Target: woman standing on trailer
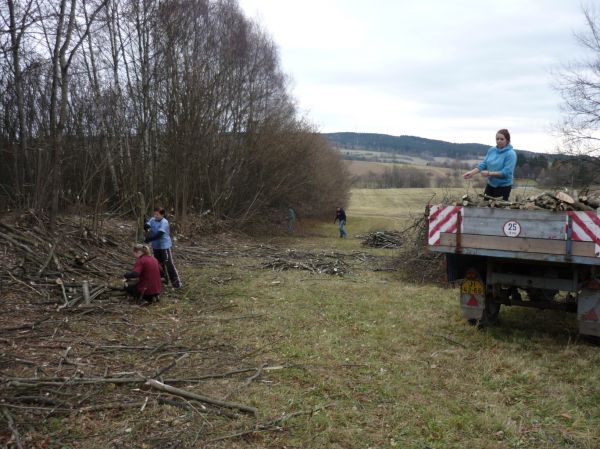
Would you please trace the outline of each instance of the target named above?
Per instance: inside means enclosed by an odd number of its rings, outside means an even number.
[[[517,158],[516,153],[510,143],[510,132],[506,129],[500,129],[496,135],[496,146],[489,149],[484,160],[475,168],[463,174],[464,179],[469,179],[478,173],[487,178],[487,183],[484,194],[493,197],[502,197],[507,202],[512,188],[514,170],[516,165]]]

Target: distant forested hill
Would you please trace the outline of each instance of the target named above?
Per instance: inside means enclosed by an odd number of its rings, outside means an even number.
[[[325,137],[331,141],[333,145],[339,149],[354,150],[364,150],[395,153],[414,156],[446,157],[456,159],[468,159],[479,158],[486,153],[490,146],[476,143],[455,143],[412,136],[393,136],[384,134],[366,133],[340,132],[336,133],[323,133]],[[518,151],[525,155],[530,156],[536,153],[520,150]]]

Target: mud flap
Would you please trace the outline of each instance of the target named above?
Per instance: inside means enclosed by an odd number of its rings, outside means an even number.
[[[462,317],[467,320],[481,320],[482,318],[485,307],[485,285],[475,270],[469,270],[466,274],[465,278],[461,284],[460,291],[460,304]]]
[[[600,290],[594,289],[584,288],[579,295],[577,306],[577,315],[579,323],[579,333],[583,335],[588,335],[600,337]]]

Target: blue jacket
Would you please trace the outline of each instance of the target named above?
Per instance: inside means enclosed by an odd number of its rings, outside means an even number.
[[[170,236],[170,228],[168,220],[165,217],[160,220],[156,220],[155,218],[152,218],[146,222],[149,229],[146,241],[151,243],[153,249],[167,249],[171,248],[172,244]]]
[[[486,170],[495,172],[499,172],[503,175],[500,177],[488,177],[487,183],[493,187],[498,187],[511,186],[513,182],[513,175],[517,160],[516,153],[511,145],[507,144],[504,148],[500,149],[496,147],[492,147],[489,149],[485,158],[478,166],[480,171]]]

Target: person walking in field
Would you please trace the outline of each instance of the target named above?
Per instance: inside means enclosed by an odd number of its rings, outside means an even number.
[[[151,251],[149,246],[142,244],[137,244],[133,246],[133,253],[136,258],[136,262],[133,268],[130,272],[125,273],[124,277],[126,282],[125,287],[125,291],[133,297],[142,299],[150,303],[158,299],[162,289],[161,276],[161,269],[158,260],[152,256]]]
[[[487,183],[484,194],[493,197],[501,197],[507,202],[513,185],[513,176],[517,160],[516,153],[510,143],[511,138],[508,129],[500,129],[496,135],[496,146],[489,149],[484,160],[475,168],[463,174],[464,179],[469,179],[478,173],[487,178]]]
[[[347,234],[345,230],[346,220],[346,214],[343,208],[339,207],[338,207],[336,211],[336,216],[334,220],[334,224],[339,221],[339,237],[341,238],[345,238]]]
[[[288,209],[287,221],[288,225],[288,234],[291,235],[293,234],[295,224],[296,220],[296,213],[292,206],[289,206]]]
[[[172,242],[170,236],[170,228],[169,223],[165,216],[165,210],[162,208],[155,208],[153,217],[146,223],[145,228],[147,230],[146,243],[151,243],[153,250],[154,256],[159,262],[171,283],[174,288],[180,288],[182,285],[173,261],[172,250]]]

